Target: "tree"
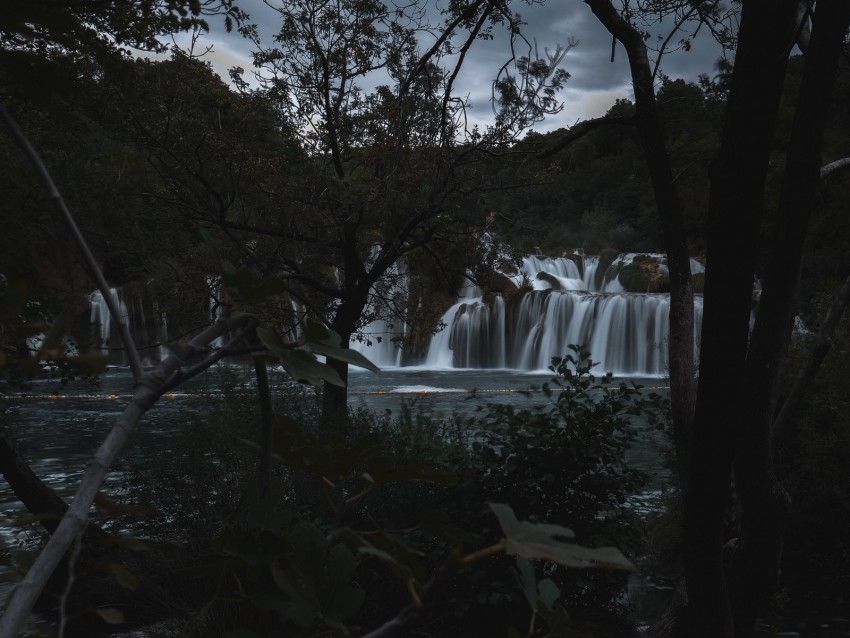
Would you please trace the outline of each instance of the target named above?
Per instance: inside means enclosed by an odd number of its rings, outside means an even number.
[[[89,467],[78,492],[34,566],[19,587],[0,624],[0,635],[15,635],[52,572],[87,524],[87,513],[106,471],[142,415],[167,391],[226,356],[269,350],[280,358],[295,379],[344,383],[348,364],[371,365],[346,347],[369,298],[371,288],[401,256],[431,241],[443,221],[451,181],[477,148],[498,145],[555,106],[551,91],[566,78],[556,69],[561,53],[544,63],[520,59],[518,76],[501,78],[502,109],[498,127],[482,133],[470,132],[471,148],[455,148],[456,118],[462,111],[450,90],[458,69],[448,74],[435,63],[457,28],[466,27],[468,34],[460,50],[460,60],[491,19],[516,25],[518,18],[505,13],[501,2],[480,0],[456,9],[434,47],[421,56],[410,58],[416,48],[412,30],[392,27],[388,31],[402,46],[380,65],[368,63],[352,76],[345,65],[383,51],[379,49],[350,49],[384,33],[375,26],[391,14],[381,3],[349,3],[324,16],[321,28],[330,33],[338,26],[333,20],[344,15],[354,27],[342,49],[342,75],[322,75],[326,99],[332,90],[330,82],[340,79],[341,85],[321,131],[332,133],[329,157],[314,150],[308,161],[312,177],[332,178],[328,193],[318,193],[318,202],[307,200],[316,221],[328,214],[331,228],[314,259],[328,259],[322,250],[332,249],[343,261],[341,284],[337,289],[313,278],[309,268],[316,264],[281,258],[292,281],[313,283],[327,298],[332,317],[326,322],[342,331],[339,335],[320,324],[305,322],[299,341],[282,340],[273,330],[259,330],[257,317],[231,306],[217,321],[180,346],[153,370],[145,373],[138,350],[121,319],[109,285],[45,165],[13,120],[2,110],[3,119],[36,170],[52,204],[62,216],[83,258],[85,269],[107,301],[113,321],[122,327],[122,339],[135,383],[133,399]],[[98,3],[56,3],[37,6],[29,4],[2,23],[5,53],[29,53],[47,60],[58,52],[94,51],[113,55],[116,51],[100,39],[105,33],[119,43],[127,41],[158,48],[154,35],[175,26],[184,27],[194,22],[208,5],[178,3],[133,3],[101,15]],[[228,220],[229,202],[215,197],[217,190],[207,186],[200,191],[206,200],[196,209],[210,215],[225,233],[242,232],[233,244],[245,251],[245,235],[293,241],[304,237],[290,234],[298,210],[270,233],[250,217],[259,207],[245,207]],[[353,81],[380,66],[390,69],[396,92],[383,88],[368,100],[369,108],[351,112],[341,110],[349,98],[361,106]],[[397,219],[381,219],[388,207],[370,206],[375,191],[400,184],[420,184],[412,193],[423,200],[414,206],[412,196]],[[356,122],[357,137],[338,136],[343,123]],[[33,501],[33,509],[62,510],[61,503]],[[372,232],[382,224],[392,230],[384,237],[366,236],[365,228]],[[229,334],[226,346],[209,351],[211,341]],[[365,161],[371,149],[378,151],[381,161],[371,164]],[[315,354],[323,354],[340,372],[315,360]],[[320,47],[309,52],[314,62],[328,53]],[[4,469],[16,461],[2,447]],[[189,172],[189,179],[206,180],[209,172]],[[258,386],[265,387],[262,364],[257,367]],[[391,173],[403,167],[404,179],[395,182]],[[63,352],[44,351],[44,358],[65,357]],[[237,272],[229,272],[231,283],[244,283]],[[439,96],[435,110],[422,98]],[[323,190],[322,182],[314,182],[312,196]],[[36,484],[23,488],[40,493],[45,486]],[[404,162],[394,165],[389,159],[392,152]],[[28,38],[39,36],[32,50],[28,50]],[[264,423],[268,421],[268,401],[263,402]],[[370,186],[371,171],[377,171],[379,180]],[[439,170],[433,173],[428,164],[436,159]],[[188,19],[172,21],[174,11]],[[222,154],[224,171],[232,168]],[[339,411],[339,400],[328,402]],[[301,46],[293,35],[290,44]],[[307,245],[318,241],[307,236]],[[148,23],[152,11],[157,19]]]
[[[5,8],[0,18],[0,47],[5,50],[32,51],[44,54],[54,48],[76,51],[104,50],[128,48],[154,50],[164,50],[163,36],[198,27],[208,28],[207,17],[222,16],[228,32],[235,26],[242,27],[246,14],[231,0],[136,0],[118,3],[95,0],[23,0]]]
[[[711,168],[704,315],[698,389],[694,395],[687,307],[692,303],[679,206],[655,102],[653,78],[642,29],[629,19],[630,2],[622,14],[608,0],[585,0],[595,15],[627,52],[635,90],[636,120],[656,193],[656,201],[665,231],[671,274],[671,352],[676,447],[685,507],[684,536],[691,636],[750,636],[757,616],[776,584],[781,553],[783,521],[788,505],[773,471],[771,453],[772,424],[777,404],[777,384],[793,323],[794,296],[811,207],[811,200],[817,186],[826,107],[850,18],[850,8],[845,3],[822,0],[812,5],[789,0],[778,4],[751,0],[742,3],[720,151]],[[763,287],[752,335],[749,326],[760,229],[764,221],[767,172],[788,57],[798,37],[807,34],[805,69],[784,169]],[[730,574],[724,573],[724,520],[733,468],[740,512],[739,536]],[[677,30],[688,16],[697,16],[702,24],[717,24],[717,2],[691,2],[662,5],[677,16]],[[801,23],[797,8],[806,6]]]
[[[558,68],[566,49],[540,59],[529,43],[528,55],[517,59],[514,71],[506,64],[496,83],[496,124],[483,131],[466,129],[465,102],[454,94],[454,84],[469,48],[496,28],[507,27],[514,42],[521,42],[520,21],[501,0],[481,0],[452,4],[443,14],[444,23],[435,27],[426,22],[425,2],[397,5],[376,0],[325,2],[301,0],[276,7],[282,24],[273,46],[256,51],[255,63],[267,73],[263,90],[253,93],[254,99],[263,100],[278,114],[280,125],[299,142],[301,156],[293,162],[283,161],[284,171],[263,176],[264,199],[243,207],[230,182],[217,180],[196,161],[202,138],[189,154],[169,146],[176,138],[152,136],[163,141],[155,159],[174,185],[170,192],[173,204],[231,246],[257,243],[271,249],[244,256],[237,265],[264,273],[279,273],[304,311],[317,317],[340,335],[346,348],[362,326],[377,317],[401,322],[419,309],[415,302],[386,304],[382,294],[401,279],[399,264],[418,250],[438,259],[441,244],[453,244],[471,229],[469,200],[481,182],[476,163],[483,153],[505,146],[530,124],[558,108],[553,95],[567,78]],[[346,364],[333,362],[342,384],[325,386],[325,406],[329,421],[346,416]],[[369,90],[362,87],[377,77],[387,82]],[[223,151],[204,146],[207,153]],[[450,68],[444,65],[454,53]]]

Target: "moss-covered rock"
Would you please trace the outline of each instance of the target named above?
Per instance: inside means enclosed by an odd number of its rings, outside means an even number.
[[[563,287],[559,279],[553,275],[546,272],[542,271],[537,274],[537,279],[549,283],[552,289],[556,291],[562,291]]]
[[[486,283],[486,287],[487,291],[492,292],[506,294],[515,294],[519,289],[515,282],[507,276],[501,273],[495,273],[490,276]]]
[[[644,293],[642,292],[656,293],[669,292],[670,287],[668,274],[656,258],[650,255],[636,255],[630,263],[621,267],[617,275],[619,281],[627,292]]]

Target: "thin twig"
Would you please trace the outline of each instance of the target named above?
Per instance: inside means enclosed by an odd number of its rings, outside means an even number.
[[[65,632],[67,620],[67,603],[75,578],[75,565],[81,551],[82,539],[82,530],[75,539],[73,548],[68,561],[68,569],[67,580],[59,602],[59,615],[58,638],[63,638]]]
[[[25,577],[16,587],[4,615],[0,619],[0,638],[15,638],[19,633],[51,575],[74,540],[87,525],[89,510],[107,473],[143,415],[154,405],[159,398],[175,385],[175,380],[183,381],[189,378],[182,368],[200,358],[201,362],[189,368],[196,374],[204,370],[222,357],[218,351],[208,354],[208,345],[220,337],[240,329],[244,331],[256,325],[256,317],[246,314],[236,314],[212,325],[184,345],[182,358],[172,353],[153,370],[143,374],[134,388],[133,396],[87,467],[71,505],[51,538],[39,554]],[[243,332],[230,343],[244,338]]]
[[[39,179],[48,192],[51,201],[70,230],[72,238],[84,261],[88,273],[95,281],[100,292],[105,300],[112,319],[116,324],[127,354],[130,368],[135,382],[139,382],[143,374],[143,367],[137,349],[114,296],[95,258],[41,158],[35,150],[29,140],[5,108],[0,103],[0,117],[5,123],[12,137],[24,152],[34,169]]]

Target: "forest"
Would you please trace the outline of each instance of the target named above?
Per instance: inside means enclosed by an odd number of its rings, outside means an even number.
[[[487,637],[850,635],[850,464],[848,319],[850,251],[850,5],[840,0],[584,0],[582,9],[611,36],[613,56],[627,57],[633,96],[613,102],[604,115],[543,134],[534,127],[560,112],[577,39],[541,51],[521,18],[530,1],[291,0],[269,4],[279,21],[272,41],[261,40],[247,4],[235,0],[24,0],[0,9],[0,470],[16,506],[0,518],[0,636]],[[495,357],[497,329],[535,336],[542,327],[525,325],[523,303],[549,304],[577,280],[524,270],[529,260],[560,260],[578,271],[577,296],[606,300],[621,292],[663,300],[663,393],[601,369],[606,353],[567,340],[545,353],[549,380],[527,392],[539,401],[501,403],[476,397],[451,414],[430,412],[412,400],[386,412],[354,405],[349,388],[360,375],[381,375],[376,352],[389,348],[403,365],[426,366],[434,341],[444,333],[457,368],[513,367]],[[75,476],[71,498],[38,472],[51,453],[34,446],[24,425],[40,388],[102,390],[119,368],[129,381]],[[493,40],[505,42],[506,64],[493,76],[491,124],[473,126],[459,78],[470,51]],[[179,420],[178,435],[142,461],[126,452],[180,392],[192,392],[214,377],[217,394]],[[237,66],[225,78],[215,72],[199,36],[213,25],[251,42],[257,77]],[[686,49],[697,34],[715,39],[725,54],[694,81],[665,75],[662,62],[673,44]],[[633,449],[650,435],[670,479],[647,508],[634,505],[652,479],[633,463]],[[649,578],[665,592],[662,608],[638,620],[629,592],[638,578]],[[467,331],[476,357],[461,360],[457,324],[486,321]]]

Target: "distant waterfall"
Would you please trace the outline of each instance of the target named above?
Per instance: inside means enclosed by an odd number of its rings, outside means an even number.
[[[502,295],[495,295],[489,303],[482,296],[462,299],[444,314],[442,321],[447,327],[433,338],[424,366],[439,368],[503,368],[535,370],[548,368],[552,356],[567,354],[569,344],[577,344],[588,350],[601,371],[624,375],[661,376],[668,370],[669,294],[627,292],[618,277],[623,267],[635,263],[637,255],[622,255],[611,263],[604,276],[597,279],[598,257],[559,258],[541,257],[525,257],[518,273],[511,276],[518,289],[519,302],[510,307]],[[649,264],[647,271],[662,277],[667,275],[663,255],[646,255],[641,262]],[[695,326],[700,326],[702,318],[702,297],[695,298]],[[702,272],[702,265],[693,261],[692,272]],[[698,330],[695,330],[695,348],[699,347]]]
[[[167,354],[168,328],[165,314],[160,308],[154,296],[144,286],[132,285],[124,288],[111,288],[110,292],[117,301],[121,322],[127,325],[144,361],[154,364]],[[94,346],[108,356],[110,364],[123,365],[127,363],[119,330],[109,312],[105,298],[100,291],[94,291],[89,296],[91,326]]]
[[[566,257],[528,256],[496,276],[489,291],[470,283],[457,292],[456,301],[442,316],[432,337],[422,318],[426,301],[418,290],[412,298],[411,277],[405,264],[397,264],[374,289],[366,313],[367,322],[350,344],[381,368],[413,365],[433,369],[497,369],[546,370],[552,357],[567,354],[569,344],[577,344],[590,352],[600,371],[633,376],[662,376],[668,368],[669,306],[666,259],[663,254],[628,253],[604,258],[577,254]],[[127,324],[147,363],[154,363],[167,353],[168,331],[164,309],[149,286],[142,284],[111,290],[118,300],[122,321]],[[110,363],[125,364],[117,329],[100,292],[90,294],[92,336],[95,347],[110,355]],[[207,279],[207,295],[198,294],[198,312],[207,318],[219,310],[216,279]],[[695,296],[695,327],[702,325],[702,297]],[[702,264],[692,260],[691,270],[698,277],[705,271]],[[412,324],[390,318],[400,313],[413,318]],[[292,299],[295,317],[303,315],[305,311]],[[699,349],[699,330],[695,330],[695,349]],[[452,302],[449,297],[437,312]]]
[[[403,320],[391,319],[393,315],[407,312],[408,296],[410,285],[410,276],[405,263],[397,262],[390,269],[378,285],[374,286],[370,292],[370,301],[365,313],[373,319],[361,329],[351,342],[349,347],[360,352],[378,367],[400,367],[403,361],[403,349],[400,345],[409,334],[409,327]],[[369,260],[377,259],[380,250],[376,245]]]

